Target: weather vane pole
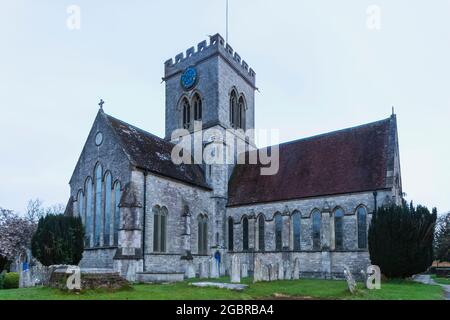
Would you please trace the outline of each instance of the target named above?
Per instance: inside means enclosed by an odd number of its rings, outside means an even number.
[[[229,0],[226,0],[226,41],[228,44],[229,24]]]

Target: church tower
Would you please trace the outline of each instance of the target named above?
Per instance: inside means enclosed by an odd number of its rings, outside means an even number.
[[[192,141],[198,141],[200,136],[202,153],[216,155],[222,150],[229,154],[224,164],[202,164],[205,174],[206,180],[213,190],[211,200],[214,204],[214,212],[207,213],[211,223],[213,238],[212,249],[221,254],[225,254],[226,242],[226,206],[228,202],[228,182],[237,160],[236,150],[247,150],[255,148],[253,131],[255,124],[255,73],[233,48],[223,40],[222,36],[218,34],[210,37],[210,42],[204,41],[182,53],[165,62],[166,104],[165,122],[166,128],[166,139],[178,144],[179,139],[172,139],[173,132],[178,129],[185,129],[184,138],[188,135]]]
[[[165,62],[166,104],[166,140],[172,140],[172,133],[178,129],[186,129],[191,135],[200,130],[206,131],[217,130],[225,136],[225,131],[234,136],[235,141],[242,142],[251,148],[254,144],[254,137],[252,133],[246,136],[241,133],[255,127],[255,73],[233,48],[226,43],[221,35],[217,34],[210,37],[210,42],[204,41],[186,51]],[[228,166],[217,167],[204,165],[205,173],[208,181],[218,195],[226,197],[228,179],[233,168],[232,164]],[[203,136],[203,147],[214,142]],[[224,141],[214,141],[219,144]]]

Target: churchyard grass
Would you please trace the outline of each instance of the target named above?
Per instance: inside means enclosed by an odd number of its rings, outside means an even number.
[[[327,299],[402,300],[438,300],[443,299],[443,290],[441,286],[427,285],[410,281],[403,281],[399,280],[383,282],[381,290],[370,290],[362,289],[362,283],[358,283],[359,290],[355,296],[348,293],[346,281],[304,279],[292,281],[261,282],[254,284],[250,278],[242,279],[242,283],[250,285],[247,289],[242,292],[213,288],[199,288],[189,285],[189,281],[174,284],[162,285],[147,285],[141,284],[133,285],[132,289],[114,292],[102,291],[89,291],[78,294],[64,292],[54,289],[40,287],[19,289],[0,290],[0,300],[215,300],[222,299],[231,300],[276,299]],[[229,282],[229,278],[221,278],[213,281]]]
[[[450,278],[446,278],[435,276],[437,275],[432,275],[431,278],[437,283],[445,285],[450,285]]]

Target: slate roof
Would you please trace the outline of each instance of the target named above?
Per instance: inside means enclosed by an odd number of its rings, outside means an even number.
[[[235,206],[251,204],[307,198],[367,191],[386,189],[389,183],[386,179],[388,167],[392,167],[392,134],[396,132],[396,119],[394,114],[391,118],[368,124],[282,144],[279,146],[280,162],[278,175],[264,176],[260,174],[261,165],[236,165],[229,183],[229,206]]]
[[[168,177],[190,184],[210,189],[205,180],[205,176],[201,167],[197,165],[185,165],[187,164],[175,165],[171,159],[171,154],[174,144],[127,123],[103,113],[105,117],[118,137],[121,145],[133,165],[141,169],[144,169],[156,174]]]

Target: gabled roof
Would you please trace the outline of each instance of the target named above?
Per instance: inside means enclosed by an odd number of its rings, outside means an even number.
[[[210,189],[205,180],[205,176],[201,167],[195,164],[189,165],[184,164],[178,165],[174,164],[171,159],[171,154],[174,144],[127,123],[103,113],[104,117],[114,131],[118,138],[120,144],[127,155],[132,165],[138,168],[146,170],[153,173],[171,178],[190,184]]]
[[[388,166],[392,160],[393,145],[389,135],[396,132],[396,119],[393,115],[391,118],[360,126],[324,134],[279,145],[279,170],[276,175],[264,176],[260,174],[261,164],[253,165],[236,165],[229,183],[229,206],[234,206],[332,195],[379,190],[388,188],[387,174]]]

